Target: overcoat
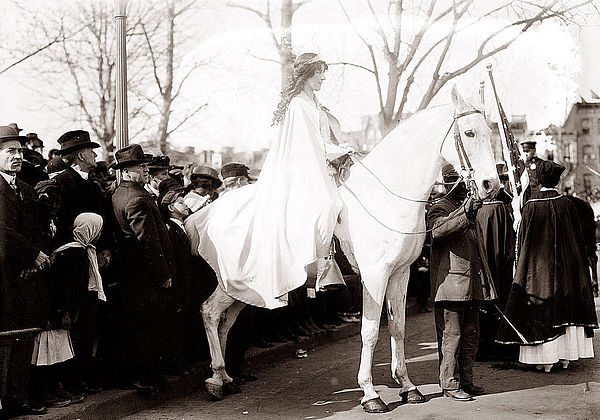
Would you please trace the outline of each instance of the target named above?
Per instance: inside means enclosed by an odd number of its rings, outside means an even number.
[[[435,302],[442,301],[465,301],[491,299],[495,298],[495,291],[482,272],[477,249],[477,244],[472,222],[465,213],[463,206],[447,196],[432,206],[427,214],[427,223],[428,229],[432,229],[432,243],[430,276],[432,287],[432,296]]]
[[[122,361],[145,362],[153,361],[162,355],[166,333],[165,328],[165,308],[171,295],[162,285],[173,275],[170,263],[173,259],[170,239],[156,203],[144,188],[138,183],[123,180],[112,197],[114,213],[119,227],[117,234],[120,249],[118,265],[120,296],[120,349]]]
[[[104,198],[98,185],[91,181],[83,179],[73,168],[69,167],[54,178],[59,186],[62,196],[62,205],[57,215],[57,230],[55,241],[59,246],[71,240],[73,222],[78,215],[84,212],[92,212],[101,215],[104,221],[103,233],[98,244],[98,249],[105,249],[109,247],[104,245],[109,234],[110,219],[108,208],[108,202]]]
[[[45,320],[46,307],[40,301],[44,294],[43,289],[44,285],[43,278],[38,274],[32,275],[26,279],[21,277],[21,271],[35,267],[34,263],[40,251],[37,242],[39,237],[40,227],[37,211],[37,200],[36,195],[32,188],[20,179],[16,180],[18,194],[11,188],[4,178],[0,176],[0,327],[0,331],[33,327],[37,327]]]

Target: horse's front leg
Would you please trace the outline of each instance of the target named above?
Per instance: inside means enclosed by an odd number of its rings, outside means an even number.
[[[402,267],[395,271],[389,279],[386,295],[388,312],[388,326],[391,338],[391,350],[392,354],[391,365],[391,371],[393,379],[401,386],[400,395],[402,399],[403,403],[420,403],[425,402],[425,398],[411,381],[408,374],[405,359],[405,338],[406,304],[407,288],[410,274],[409,267]]]
[[[211,296],[203,303],[201,312],[210,350],[211,362],[212,376],[206,380],[206,388],[211,397],[218,400],[223,398],[223,394],[222,390],[223,384],[223,374],[225,370],[225,366],[224,355],[221,351],[218,330],[222,314],[226,310],[236,301],[228,295],[218,286]]]
[[[236,300],[230,307],[225,310],[221,317],[221,321],[218,330],[218,335],[221,348],[221,353],[225,358],[228,333],[235,322],[240,312],[246,305],[245,303]],[[224,391],[231,393],[236,393],[242,391],[233,384],[233,379],[228,375],[225,367],[221,373],[221,377],[225,385],[229,384],[228,388]]]
[[[365,411],[371,413],[380,413],[388,411],[388,407],[380,398],[374,388],[372,378],[372,365],[374,349],[378,340],[378,337],[383,300],[383,298],[379,302],[374,300],[363,285],[363,307],[361,333],[362,343],[362,347],[360,365],[358,375],[358,382],[364,394],[361,403]]]

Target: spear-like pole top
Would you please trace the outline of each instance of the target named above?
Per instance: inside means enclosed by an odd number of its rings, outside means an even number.
[[[492,64],[490,63],[489,62],[486,66],[487,70],[490,71],[492,70]]]

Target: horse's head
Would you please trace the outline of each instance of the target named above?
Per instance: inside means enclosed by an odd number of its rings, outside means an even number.
[[[480,198],[484,199],[497,191],[500,184],[491,145],[491,130],[487,125],[482,112],[462,98],[455,86],[451,90],[455,113],[454,125],[448,134],[441,148],[442,157],[454,166],[461,175],[465,177],[470,174],[462,173],[472,169],[472,175]],[[460,140],[457,139],[460,134]]]

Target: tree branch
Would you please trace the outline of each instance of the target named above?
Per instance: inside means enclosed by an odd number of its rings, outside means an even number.
[[[208,106],[208,103],[204,103],[195,109],[194,111],[189,114],[182,120],[173,128],[167,132],[168,137],[170,135],[184,124],[191,118],[196,115],[199,111]]]
[[[335,62],[333,63],[328,63],[329,66],[338,65],[344,65],[356,67],[364,70],[370,73],[375,74],[375,71],[364,66],[358,64],[347,62]]]

